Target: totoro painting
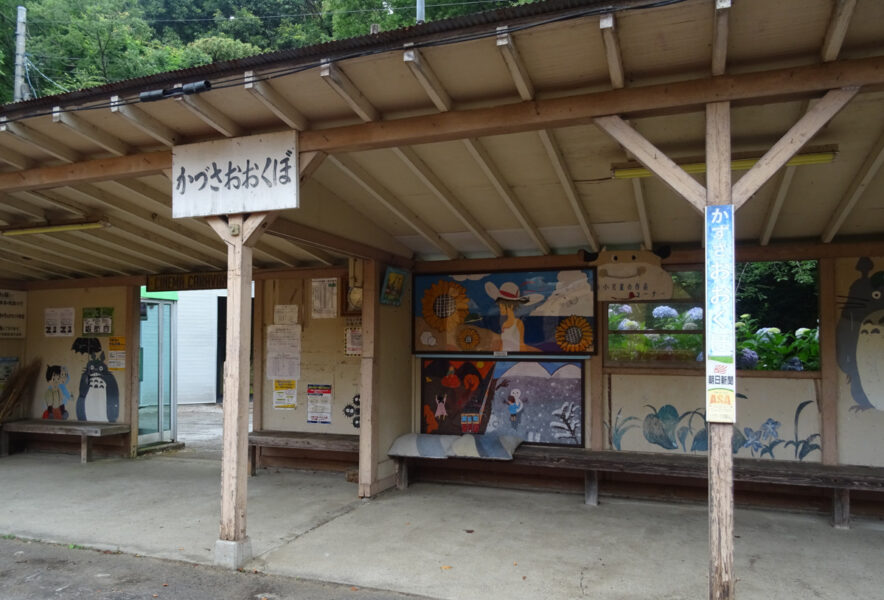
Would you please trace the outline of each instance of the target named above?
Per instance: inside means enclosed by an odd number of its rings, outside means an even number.
[[[850,285],[848,292],[838,298],[841,311],[837,326],[837,351],[839,368],[846,374],[852,399],[851,411],[863,411],[871,409],[884,411],[884,259],[873,259],[863,256],[855,264],[857,275]]]

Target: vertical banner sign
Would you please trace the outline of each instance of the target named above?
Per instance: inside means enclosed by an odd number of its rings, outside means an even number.
[[[27,292],[15,290],[0,290],[0,338],[25,338],[27,310]]]
[[[705,207],[705,259],[706,299],[705,304],[706,326],[706,421],[712,423],[736,423],[735,358],[735,325],[734,244],[733,205],[721,205]]]

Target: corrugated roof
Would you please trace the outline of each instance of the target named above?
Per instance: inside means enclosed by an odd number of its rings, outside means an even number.
[[[15,118],[48,110],[55,106],[87,103],[105,99],[111,95],[129,96],[146,90],[206,79],[211,80],[235,75],[239,77],[245,70],[263,70],[276,65],[285,64],[293,69],[316,67],[322,59],[338,60],[396,50],[409,42],[419,47],[447,44],[495,34],[493,29],[505,23],[515,29],[538,26],[550,22],[610,12],[649,8],[680,3],[687,0],[548,0],[440,20],[378,33],[257,55],[249,57],[150,75],[40,98],[3,105],[0,109],[6,116]],[[445,36],[456,31],[456,36]]]

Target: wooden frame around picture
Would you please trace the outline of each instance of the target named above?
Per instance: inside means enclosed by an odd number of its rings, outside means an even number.
[[[491,354],[496,357],[516,355],[588,355],[597,353],[596,274],[595,268],[481,273],[430,274],[415,275],[413,285],[413,351],[417,354]]]

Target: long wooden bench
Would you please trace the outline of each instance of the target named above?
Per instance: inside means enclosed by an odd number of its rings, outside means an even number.
[[[359,453],[359,435],[267,430],[249,432],[248,440],[249,473],[254,476],[257,469],[257,447],[269,447],[305,450],[342,452]]]
[[[44,420],[35,419],[5,422],[0,427],[0,456],[6,456],[9,452],[9,438],[11,433],[28,433],[52,435],[60,435],[79,436],[81,441],[81,463],[86,463],[92,460],[92,439],[97,438],[128,434],[132,431],[130,425],[111,423]]]
[[[598,474],[604,472],[706,479],[708,466],[706,456],[610,451],[594,451],[583,449],[522,445],[514,452],[511,464],[528,467],[555,468],[583,471],[585,478],[585,504],[598,505]],[[884,491],[884,468],[739,458],[734,458],[733,477],[735,481],[826,488],[833,489],[833,524],[837,527],[848,527],[850,514],[850,490]],[[422,459],[399,458],[399,488],[408,486],[408,467]]]

